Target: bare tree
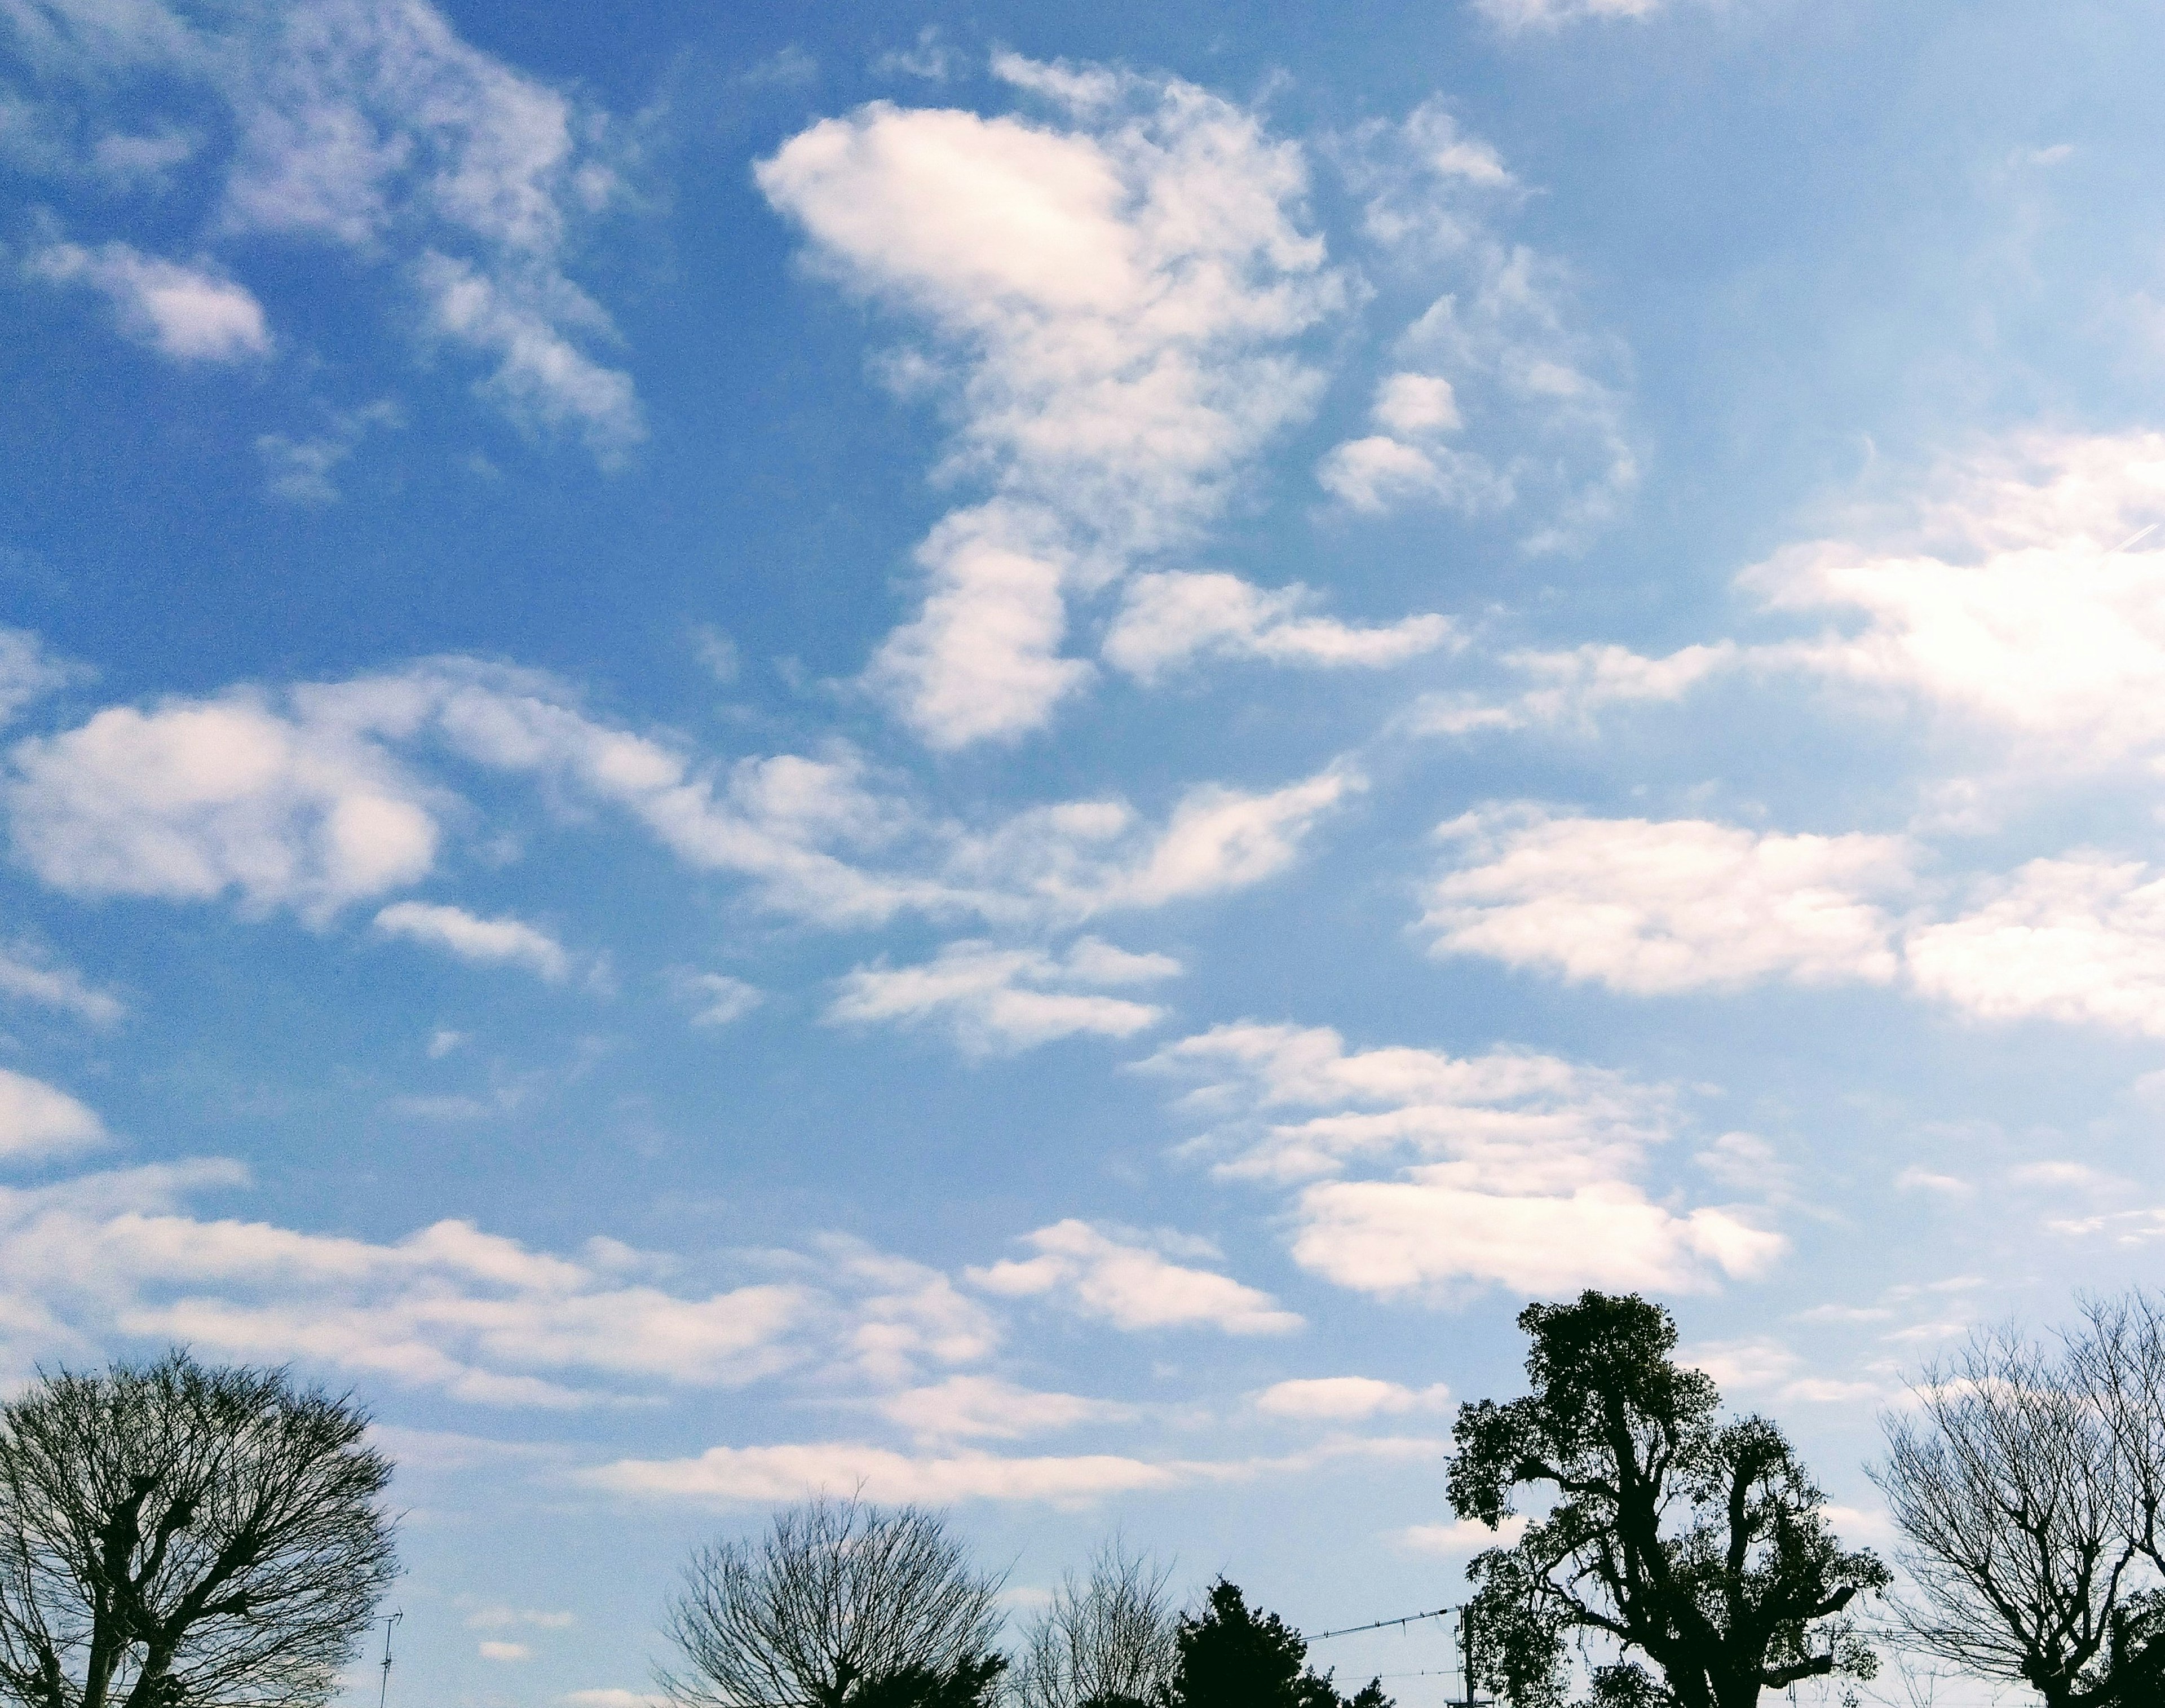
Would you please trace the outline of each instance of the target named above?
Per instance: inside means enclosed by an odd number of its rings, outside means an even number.
[[[2141,1381],[2128,1348],[2102,1345],[2119,1327],[2108,1310],[2093,1316],[2093,1331],[2057,1353],[2010,1328],[1980,1332],[1948,1362],[1931,1368],[1913,1387],[1915,1409],[1883,1418],[1888,1458],[1873,1473],[1907,1542],[1903,1561],[1922,1600],[1901,1615],[1911,1638],[1928,1653],[1993,1679],[2031,1684],[2052,1708],[2090,1708],[2156,1700],[2136,1689],[2137,1678],[2156,1663],[2141,1653],[2155,1609],[2156,1574],[2145,1568],[2144,1478],[2128,1448],[2134,1428],[2112,1385]]]
[[[1027,1635],[1014,1691],[1024,1708],[1145,1708],[1170,1686],[1178,1663],[1177,1615],[1165,1595],[1170,1571],[1128,1553],[1116,1537],[1094,1556],[1087,1582],[1067,1576]]]
[[[679,1663],[660,1679],[672,1700],[700,1708],[976,1708],[1005,1665],[993,1647],[1000,1623],[997,1580],[976,1575],[940,1516],[911,1507],[885,1511],[858,1501],[820,1499],[780,1511],[760,1541],[722,1542],[695,1554],[667,1622]]]
[[[324,1702],[395,1571],[391,1526],[379,1502],[392,1467],[361,1441],[368,1419],[350,1401],[297,1386],[285,1371],[206,1367],[178,1351],[150,1365],[116,1364],[103,1374],[51,1375],[0,1411],[0,1695],[32,1708],[292,1708]]]

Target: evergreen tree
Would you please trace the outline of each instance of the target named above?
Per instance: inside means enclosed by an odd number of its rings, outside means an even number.
[[[1300,1634],[1275,1615],[1250,1610],[1238,1586],[1221,1579],[1210,1588],[1203,1612],[1183,1618],[1177,1636],[1178,1664],[1167,1700],[1170,1708],[1393,1708],[1375,1680],[1349,1704],[1336,1691],[1328,1672],[1320,1676],[1306,1665],[1307,1647]]]

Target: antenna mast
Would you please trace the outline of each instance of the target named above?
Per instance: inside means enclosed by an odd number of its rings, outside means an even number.
[[[384,1708],[387,1697],[388,1681],[392,1664],[392,1629],[403,1618],[403,1611],[395,1611],[383,1620],[386,1627],[384,1651],[381,1664],[381,1683],[379,1693],[379,1708]]]
[[[1459,1608],[1459,1645],[1465,1694],[1462,1699],[1450,1702],[1446,1708],[1496,1708],[1492,1700],[1478,1698],[1476,1690],[1475,1625],[1472,1607],[1469,1605]]]

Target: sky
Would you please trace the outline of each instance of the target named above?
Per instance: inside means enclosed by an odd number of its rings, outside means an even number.
[[[404,1575],[389,1700],[488,1708],[640,1708],[682,1562],[814,1489],[943,1507],[1023,1619],[1111,1533],[1171,1563],[1183,1594],[1222,1572],[1311,1632],[1443,1606],[1478,1545],[1443,1498],[1454,1406],[1520,1392],[1519,1309],[1593,1286],[1659,1297],[1730,1404],[1782,1422],[1858,1544],[1891,1542],[1865,1469],[1906,1380],[1977,1323],[2066,1321],[2077,1297],[2155,1276],[2165,1214],[2165,140],[2154,119],[2165,16],[2098,0],[1435,0],[1313,6],[431,5],[425,0],[0,0],[0,1378],[186,1346],[353,1391],[398,1462]],[[1317,1659],[1433,1708],[1450,1651],[1437,1627],[1318,1645]]]

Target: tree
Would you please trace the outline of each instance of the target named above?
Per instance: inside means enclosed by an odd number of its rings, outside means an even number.
[[[1150,1708],[1172,1684],[1178,1659],[1177,1618],[1165,1594],[1168,1572],[1126,1553],[1116,1538],[1097,1553],[1086,1583],[1067,1578],[1026,1636],[1014,1691],[1023,1708]]]
[[[1722,1423],[1718,1391],[1707,1375],[1675,1364],[1676,1326],[1666,1311],[1639,1296],[1585,1292],[1574,1304],[1530,1304],[1517,1320],[1531,1341],[1526,1367],[1534,1392],[1505,1405],[1486,1401],[1461,1407],[1448,1492],[1455,1512],[1495,1530],[1513,1515],[1519,1490],[1544,1490],[1553,1505],[1514,1544],[1488,1549],[1470,1563],[1478,1678],[1522,1708],[1554,1708],[1564,1700],[1567,1648],[1590,1638],[1614,1656],[1591,1673],[1596,1708],[1751,1708],[1763,1690],[1833,1673],[1869,1678],[1877,1661],[1842,1615],[1859,1590],[1883,1590],[1890,1574],[1870,1551],[1845,1551],[1825,1523],[1824,1500],[1774,1424],[1757,1416]]]
[[[2165,1340],[2155,1302],[2139,1295],[2090,1306],[2086,1325],[2052,1349],[2009,1327],[1980,1332],[1948,1361],[1929,1368],[1912,1386],[1915,1409],[1883,1417],[1888,1456],[1873,1472],[1905,1543],[1902,1561],[1921,1600],[1900,1610],[1908,1635],[1929,1654],[1999,1681],[2029,1684],[2054,1708],[2098,1708],[2165,1700],[2165,1603],[2161,1603],[2158,1505],[2165,1486]]]
[[[103,1374],[50,1375],[0,1411],[0,1694],[29,1708],[267,1708],[324,1703],[395,1572],[392,1527],[379,1502],[392,1467],[362,1442],[368,1419],[350,1400],[297,1386],[285,1370],[208,1367],[176,1351],[150,1364],[116,1364]]]
[[[1168,1708],[1347,1708],[1327,1674],[1319,1676],[1306,1666],[1307,1645],[1298,1632],[1274,1615],[1250,1611],[1239,1588],[1222,1578],[1210,1587],[1202,1612],[1181,1619],[1177,1637],[1177,1659],[1173,1681],[1163,1699]],[[1351,1708],[1392,1708],[1376,1680],[1354,1699]]]
[[[759,1542],[728,1542],[700,1551],[688,1565],[683,1590],[671,1608],[667,1632],[679,1653],[680,1669],[664,1671],[661,1682],[672,1700],[703,1708],[978,1708],[988,1701],[1006,1663],[993,1647],[998,1630],[998,1581],[976,1576],[940,1517],[910,1506],[887,1511],[856,1501],[821,1499],[780,1511]]]

